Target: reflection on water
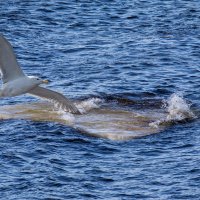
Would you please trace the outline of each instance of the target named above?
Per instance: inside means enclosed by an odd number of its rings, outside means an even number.
[[[138,110],[124,110],[120,107],[110,108],[108,106],[99,106],[103,101],[97,98],[93,98],[83,101],[76,103],[79,108],[85,114],[79,115],[73,115],[69,113],[66,113],[60,110],[55,110],[53,106],[49,102],[37,103],[21,104],[6,106],[1,106],[0,111],[1,119],[25,119],[39,121],[48,121],[60,123],[70,126],[79,130],[81,133],[86,134],[91,136],[107,138],[115,140],[123,140],[140,137],[148,135],[159,132],[165,128],[165,127],[170,125],[170,122],[179,121],[195,117],[190,108],[190,107],[183,98],[175,94],[173,94],[170,98],[166,104],[167,109],[163,107],[157,108],[151,108],[149,107]]]

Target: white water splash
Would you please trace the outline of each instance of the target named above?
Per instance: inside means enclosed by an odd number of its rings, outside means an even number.
[[[64,110],[60,109],[56,112],[61,116],[61,120],[62,118],[63,120],[68,122],[68,123],[72,125],[73,124],[75,123],[75,118],[73,114],[65,112]]]
[[[99,108],[101,102],[102,104],[103,100],[98,98],[90,98],[90,99],[79,102],[76,102],[75,104],[80,112],[82,113],[80,114],[84,114],[91,110],[95,108]],[[59,115],[61,119],[72,125],[73,124],[75,123],[75,117],[72,113],[68,112],[61,106],[55,102],[54,101],[54,105],[56,109],[54,109],[54,113],[55,112]]]
[[[195,118],[195,116],[193,112],[191,110],[191,104],[187,103],[185,99],[184,99],[182,95],[174,94],[172,94],[168,100],[167,103],[167,112],[168,110],[167,120],[173,121],[171,120],[177,121],[181,121],[187,119],[191,119]]]
[[[99,108],[100,104],[103,103],[103,100],[99,98],[91,98],[87,100],[86,100],[76,103],[75,104],[81,113],[83,114],[95,108]]]
[[[192,111],[190,107],[191,107],[191,104],[187,103],[185,99],[184,99],[182,95],[174,93],[174,94],[171,95],[168,100],[164,101],[164,106],[162,107],[166,108],[167,112],[167,115],[165,119],[158,120],[148,125],[154,128],[158,128],[160,126],[158,125],[166,124],[172,122],[180,122],[182,121],[196,118],[195,114]]]

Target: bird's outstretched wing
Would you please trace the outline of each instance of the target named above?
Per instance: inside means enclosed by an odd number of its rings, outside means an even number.
[[[3,83],[5,83],[12,80],[16,79],[22,76],[24,76],[24,74],[19,65],[17,61],[12,47],[10,43],[6,40],[2,34],[0,34],[0,69],[2,76]]]
[[[59,93],[42,87],[38,86],[37,87],[33,89],[28,92],[29,94],[39,96],[39,97],[47,99],[51,101],[56,104],[64,110],[75,114],[80,114],[80,112],[76,106],[69,100],[63,95]]]

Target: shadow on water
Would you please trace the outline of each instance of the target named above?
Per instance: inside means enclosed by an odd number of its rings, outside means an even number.
[[[173,94],[167,101],[157,100],[159,99],[141,100],[133,100],[121,98],[110,98],[106,99],[92,98],[76,102],[77,107],[82,111],[83,115],[74,115],[64,112],[61,110],[55,110],[51,103],[45,102],[30,103],[24,104],[8,105],[0,107],[0,116],[2,120],[7,119],[24,119],[36,121],[55,122],[63,124],[77,129],[81,134],[85,134],[91,136],[111,139],[114,140],[127,140],[157,133],[176,123],[184,123],[194,119],[196,117],[191,110],[189,104],[181,97],[175,94]]]

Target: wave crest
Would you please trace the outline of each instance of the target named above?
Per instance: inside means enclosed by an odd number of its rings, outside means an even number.
[[[168,100],[164,101],[164,105],[163,106],[166,110],[167,111],[167,115],[165,119],[161,120],[158,120],[149,124],[151,127],[158,128],[160,124],[161,125],[165,125],[169,123],[182,122],[186,120],[191,120],[196,118],[195,114],[192,112],[191,108],[191,104],[186,101],[181,94],[180,94],[175,93],[171,95]]]
[[[76,103],[75,104],[81,113],[83,114],[95,108],[99,108],[101,103],[103,103],[103,100],[99,98],[92,98]]]

